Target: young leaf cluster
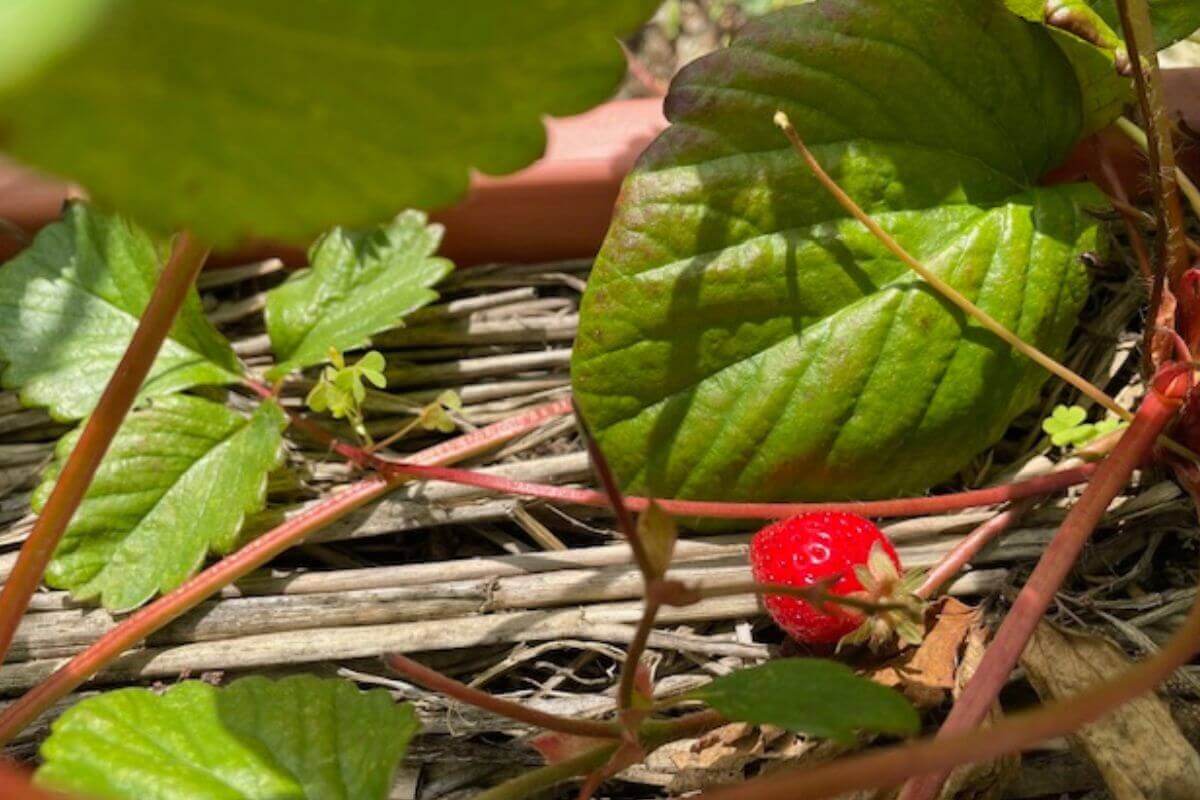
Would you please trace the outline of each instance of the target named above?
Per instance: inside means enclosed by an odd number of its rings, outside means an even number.
[[[245,518],[264,508],[267,475],[282,462],[286,417],[276,401],[267,399],[248,417],[213,400],[182,392],[204,385],[237,385],[253,379],[230,345],[204,316],[197,293],[192,289],[141,391],[139,402],[120,430],[56,552],[45,579],[81,599],[97,598],[111,610],[129,610],[188,579],[210,553],[226,554],[236,547]],[[58,419],[75,421],[91,412],[125,348],[158,278],[168,248],[135,225],[78,202],[67,206],[62,219],[41,231],[30,247],[0,269],[0,381],[28,405],[47,407]],[[268,293],[268,325],[281,367],[272,372],[281,378],[294,369],[332,359],[314,390],[314,402],[350,420],[361,433],[362,380],[383,387],[383,356],[371,352],[347,367],[339,351],[364,344],[370,335],[400,322],[404,315],[436,298],[431,286],[451,269],[450,262],[432,257],[441,233],[418,212],[407,212],[369,232],[332,231],[314,249],[315,264]],[[79,435],[75,432],[59,441],[54,461],[34,495],[33,507],[40,510]]]
[[[268,474],[282,463],[287,417],[275,399],[265,399],[248,415],[186,390],[205,385],[235,385],[255,380],[204,315],[194,288],[190,292],[133,410],[120,428],[56,550],[44,580],[84,601],[96,598],[111,611],[128,611],[189,579],[209,554],[227,554],[238,547],[245,518],[265,507]],[[416,726],[410,707],[395,705],[383,691],[362,694],[349,682],[300,677],[275,682],[247,678],[220,690],[199,682],[181,683],[160,696],[139,688],[113,692],[78,704],[58,720],[44,748],[39,780],[50,786],[106,798],[174,798],[213,797],[382,800],[390,790],[394,768]],[[77,420],[91,411],[131,336],[160,272],[167,248],[138,227],[77,202],[0,272],[0,379],[30,405],[47,406],[59,419]],[[267,295],[278,376],[329,359],[309,399],[312,406],[349,420],[364,437],[361,409],[366,383],[384,388],[384,356],[372,350],[348,365],[341,353],[437,297],[431,286],[451,269],[449,262],[431,257],[441,229],[426,226],[424,215],[412,211],[371,232],[332,231],[314,249],[316,263]],[[40,511],[80,436],[79,429],[62,438],[31,504]],[[458,407],[457,397],[446,396],[418,418],[431,428],[446,428],[445,407]]]
[[[331,347],[328,353],[329,364],[322,370],[320,376],[306,398],[307,407],[318,413],[328,413],[336,419],[347,419],[356,433],[363,439],[369,442],[370,436],[364,425],[362,404],[366,396],[366,382],[381,389],[387,385],[383,371],[385,364],[384,356],[376,351],[371,351],[363,355],[357,362],[347,365],[343,355],[335,348]]]

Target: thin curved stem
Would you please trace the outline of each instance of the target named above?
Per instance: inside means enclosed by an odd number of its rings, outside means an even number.
[[[541,711],[500,698],[457,681],[398,653],[387,654],[384,660],[391,669],[429,689],[489,712],[537,727],[570,735],[588,738],[617,739],[621,734],[619,727],[610,722],[565,717]]]
[[[855,202],[827,173],[806,146],[784,112],[776,111],[775,122],[782,130],[795,150],[822,185],[844,209],[862,224],[892,253],[943,296],[983,327],[1008,344],[1014,349],[1127,421],[1133,416],[1098,387],[1064,365],[1023,340],[908,253],[899,243],[858,206]]]
[[[923,582],[914,593],[925,600],[933,597],[944,584],[951,580],[984,548],[1013,525],[1037,503],[1034,499],[1027,499],[1018,502],[975,528],[949,551],[939,561],[926,575]]]
[[[1146,0],[1116,0],[1124,34],[1126,49],[1132,66],[1138,104],[1146,129],[1146,151],[1149,159],[1159,236],[1159,267],[1155,281],[1165,280],[1174,292],[1178,290],[1179,282],[1188,266],[1187,238],[1179,189],[1179,182],[1170,122],[1167,113],[1149,9]]]
[[[208,248],[185,232],[177,237],[170,257],[162,272],[126,350],[87,421],[26,541],[0,594],[0,664],[7,654],[20,621],[66,528],[84,496],[106,452],[131,407],[170,329],[208,254]]]
[[[982,724],[1016,664],[1028,641],[1112,500],[1127,483],[1133,471],[1150,451],[1159,435],[1176,415],[1182,402],[1182,389],[1178,388],[1186,376],[1173,378],[1165,392],[1153,387],[1140,406],[1132,424],[1094,476],[1087,489],[1069,513],[1014,602],[974,674],[943,724],[939,737],[960,733]],[[931,800],[937,796],[946,777],[946,772],[923,776],[913,781],[901,792],[899,800]]]
[[[310,534],[397,487],[406,479],[402,476],[386,477],[376,475],[352,485],[316,504],[195,576],[179,587],[127,618],[57,670],[47,679],[0,712],[0,745],[6,743],[41,713],[99,671],[122,653],[226,586],[249,573]],[[432,463],[445,463],[469,457],[539,426],[547,420],[569,412],[569,402],[559,401],[535,408],[511,418],[421,451],[413,458]]]
[[[869,517],[892,517],[915,516],[990,505],[1053,493],[1087,481],[1097,468],[1096,464],[1085,465],[1001,486],[937,495],[887,500],[822,503],[732,503],[728,502],[654,499],[655,504],[674,516],[736,519],[779,519],[803,513],[836,511],[855,513]],[[609,506],[607,495],[591,490],[514,480],[498,475],[470,470],[427,466],[375,456],[374,461],[381,472],[473,486],[501,493],[595,507]],[[649,507],[650,498],[627,495],[623,500],[629,509],[640,512]]]
[[[658,600],[648,596],[644,601],[643,612],[626,653],[625,659],[622,665],[617,691],[617,708],[622,712],[632,708],[635,688],[642,655],[648,643],[660,606]]]
[[[593,436],[583,416],[576,411],[576,416],[586,448],[608,504],[615,514],[619,528],[629,543],[635,561],[646,580],[651,580],[655,573],[627,503],[608,462],[607,458]]]

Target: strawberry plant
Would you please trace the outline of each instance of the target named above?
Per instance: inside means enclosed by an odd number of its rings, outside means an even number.
[[[906,782],[904,800],[932,800],[947,769],[1071,731],[1166,678],[1200,644],[1200,610],[1162,651],[1121,681],[977,733],[1027,641],[1114,496],[1145,461],[1158,457],[1200,498],[1200,467],[1192,363],[1200,326],[1170,130],[1153,50],[1200,28],[1200,8],[1180,0],[1040,3],[1021,0],[817,0],[762,14],[728,46],[682,70],[664,103],[670,124],[627,179],[583,302],[572,368],[573,398],[601,491],[544,485],[449,466],[571,411],[561,399],[399,459],[382,449],[414,429],[452,433],[460,398],[443,393],[376,446],[362,417],[367,384],[383,389],[389,373],[380,353],[351,354],[431,301],[453,265],[436,255],[441,231],[416,210],[377,224],[401,206],[436,207],[463,193],[468,168],[502,173],[527,163],[541,150],[540,114],[580,110],[612,89],[621,62],[610,37],[649,16],[655,2],[526,3],[520,10],[468,0],[426,6],[368,1],[351,10],[320,2],[17,2],[0,14],[0,113],[6,150],[26,162],[82,180],[99,206],[75,202],[0,272],[0,383],[76,430],[63,437],[32,501],[40,515],[0,596],[0,655],[41,581],[129,616],[0,714],[3,742],[143,638],[309,535],[414,478],[612,509],[645,586],[641,620],[631,630],[610,710],[601,719],[562,716],[496,697],[401,655],[379,653],[401,677],[544,732],[530,741],[548,763],[483,794],[505,800],[582,778],[581,798],[661,745],[733,721],[769,725],[847,746],[918,733],[921,719],[902,696],[829,659],[774,659],[664,701],[643,658],[661,612],[732,594],[757,595],[780,626],[807,644],[915,645],[924,633],[928,598],[1041,495],[1088,480],[933,741],[902,744],[718,791],[750,800],[779,796],[829,797]],[[384,798],[416,724],[412,708],[340,680],[298,676],[117,690],[81,701],[59,717],[42,749],[41,784],[94,797]],[[1136,220],[1137,208],[1090,182],[1049,185],[1044,179],[1082,139],[1112,122],[1130,100],[1138,103],[1152,172],[1159,250],[1141,249],[1150,296],[1146,394],[1133,413],[1059,363],[1090,289],[1084,255],[1104,250],[1106,206]],[[956,475],[1028,409],[1053,374],[1129,422],[1102,460],[1022,482],[953,494],[916,496]],[[251,370],[205,317],[192,284],[210,248],[254,235],[300,240],[337,223],[309,249],[309,265],[266,294],[264,321],[273,363]],[[781,519],[754,537],[752,581],[720,587],[676,579],[671,566],[680,526],[704,519]],[[261,533],[249,525],[295,434],[316,440],[356,470],[356,481]],[[923,575],[903,575],[892,545],[866,518],[1012,502]],[[308,407],[350,423],[356,443],[279,402],[286,384],[315,367]],[[1045,422],[1056,444],[1082,444],[1100,432],[1068,407]]]

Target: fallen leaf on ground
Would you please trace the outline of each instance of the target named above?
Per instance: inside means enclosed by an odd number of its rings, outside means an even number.
[[[1099,770],[1114,800],[1171,800],[1200,797],[1200,756],[1182,735],[1167,706],[1156,694],[1143,696],[1113,711],[1101,720],[1078,731],[1069,739]],[[1044,702],[1071,697],[1093,686],[1123,673],[1131,666],[1122,650],[1102,638],[1061,630],[1043,621],[1036,630],[1021,660],[1030,681]]]

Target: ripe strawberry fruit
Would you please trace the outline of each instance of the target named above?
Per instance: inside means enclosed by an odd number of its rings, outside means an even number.
[[[785,519],[763,528],[753,538],[750,549],[750,561],[756,582],[806,587],[828,580],[823,590],[834,596],[856,596],[876,601],[889,598],[898,593],[908,598],[909,582],[901,579],[899,559],[891,543],[873,523],[855,514],[832,512],[816,512]],[[767,610],[781,628],[801,643],[819,645],[890,637],[891,631],[899,631],[906,641],[919,636],[913,629],[917,612],[880,615],[895,618],[865,621],[861,613],[828,602],[819,608],[800,598],[768,594],[763,600]]]

